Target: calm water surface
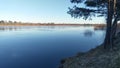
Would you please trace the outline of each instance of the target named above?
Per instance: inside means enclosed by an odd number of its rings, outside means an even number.
[[[22,27],[6,26],[0,26],[0,68],[57,68],[61,59],[64,58],[71,56],[75,56],[74,55],[79,52],[84,52],[96,47],[98,45],[102,43],[104,38],[104,34],[105,34],[104,30],[94,30],[94,27],[73,26],[40,26],[36,27],[32,26],[31,28],[30,26]]]

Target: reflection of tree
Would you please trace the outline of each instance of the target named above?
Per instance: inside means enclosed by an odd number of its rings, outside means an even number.
[[[93,35],[93,31],[87,30],[85,30],[84,35],[86,37],[91,37]]]
[[[94,26],[94,30],[104,30],[107,29],[103,26]]]
[[[0,26],[0,30],[4,31],[6,29],[1,27]]]
[[[0,26],[0,31],[4,31],[9,30],[10,31],[20,29],[19,27],[7,26]]]

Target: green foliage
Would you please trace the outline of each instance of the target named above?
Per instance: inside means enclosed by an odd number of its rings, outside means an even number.
[[[86,19],[90,19],[91,21],[92,17],[97,16],[99,17],[104,16],[108,16],[106,15],[107,13],[107,6],[106,8],[107,4],[107,0],[71,0],[71,3],[76,3],[81,5],[79,7],[75,5],[73,8],[70,8],[69,6],[69,11],[67,13],[71,15],[72,17],[77,18],[82,18],[86,20]]]
[[[91,7],[97,6],[97,4],[94,0],[93,2],[91,1],[87,1],[84,3],[88,6],[92,6]]]
[[[70,0],[72,4],[73,3],[76,3],[80,5],[78,6],[75,5],[75,6],[71,8],[69,6],[69,11],[67,13],[71,15],[72,17],[77,18],[82,18],[86,20],[86,19],[90,19],[94,16],[101,17],[105,16],[103,17],[107,17],[108,12],[107,8],[108,10],[108,0]],[[117,1],[115,5],[116,5],[115,8],[116,6],[115,10],[115,13],[113,14],[118,15],[120,16],[120,0],[116,0]],[[114,0],[110,0],[113,1],[114,1]],[[112,3],[113,5],[113,2]]]
[[[85,0],[71,0],[71,3],[80,3],[84,1]]]

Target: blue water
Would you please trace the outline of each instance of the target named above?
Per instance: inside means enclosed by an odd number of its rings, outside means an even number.
[[[24,27],[20,26],[22,27],[6,26],[0,26],[0,68],[57,68],[59,64],[61,59],[72,56],[79,52],[84,52],[96,47],[98,45],[102,43],[104,38],[104,34],[105,34],[104,30],[94,30],[94,27],[75,26],[35,26],[29,27],[31,26]]]

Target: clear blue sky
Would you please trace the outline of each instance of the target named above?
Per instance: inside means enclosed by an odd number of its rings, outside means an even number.
[[[89,23],[87,22],[92,23],[100,23],[104,22],[104,20],[99,18],[95,18],[95,20],[90,21],[86,21],[81,19],[77,19],[71,18],[71,17],[68,13],[67,15],[68,7],[72,7],[74,5],[70,3],[70,0],[0,0],[0,20],[9,20],[16,21],[31,22],[40,22],[45,23],[49,22],[64,23]]]

